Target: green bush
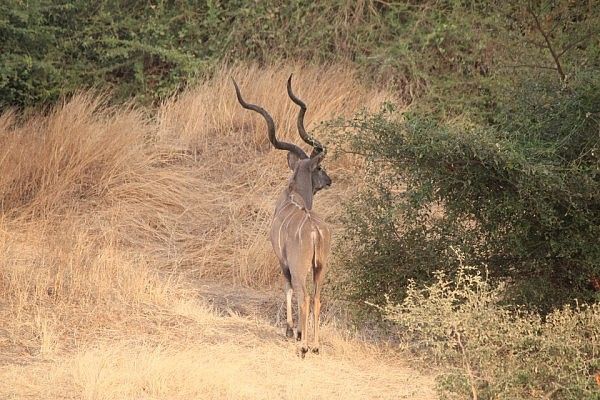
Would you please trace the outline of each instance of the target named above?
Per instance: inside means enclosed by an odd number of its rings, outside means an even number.
[[[496,28],[499,12],[494,7],[453,1],[397,2],[354,1],[346,0],[322,1],[295,0],[290,2],[237,0],[227,2],[192,0],[158,2],[106,0],[97,1],[7,0],[0,4],[0,38],[3,44],[0,61],[0,106],[27,106],[54,101],[60,95],[89,86],[111,89],[118,100],[134,96],[147,103],[159,100],[225,62],[252,61],[260,63],[271,63],[289,59],[307,62],[351,62],[361,69],[364,80],[392,83],[403,98],[410,102],[429,87],[435,87],[435,94],[451,93],[460,98],[477,87],[477,78],[488,75],[492,56],[488,43]]]
[[[369,180],[366,190],[350,205],[345,219],[346,239],[354,250],[346,260],[348,281],[344,284],[355,298],[379,303],[386,292],[399,301],[408,279],[431,280],[430,264],[444,266],[449,273],[458,265],[448,256],[451,245],[462,250],[470,262],[485,263],[494,277],[512,278],[514,294],[518,301],[547,308],[575,298],[590,300],[595,296],[588,279],[600,276],[600,145],[600,74],[575,76],[568,89],[553,81],[530,80],[504,97],[510,101],[498,103],[493,114],[487,116],[488,123],[462,126],[417,113],[395,114],[388,105],[377,115],[361,115],[347,124],[354,130],[347,146],[366,157]]]
[[[570,400],[599,399],[600,395],[595,376],[600,370],[600,305],[565,307],[555,310],[543,318],[537,313],[511,309],[501,304],[506,291],[504,285],[493,286],[480,270],[461,266],[453,279],[442,272],[437,272],[433,283],[423,287],[410,283],[404,300],[399,305],[389,301],[382,309],[386,318],[393,322],[404,348],[445,367],[438,379],[439,387],[444,399],[519,399],[546,398]]]
[[[169,95],[180,85],[193,76],[199,62],[193,62],[196,55],[186,45],[196,40],[196,36],[179,23],[178,14],[187,11],[161,2],[156,5],[136,1],[126,2],[110,0],[91,2],[82,0],[63,3],[45,0],[28,1],[10,0],[0,4],[0,36],[3,40],[3,50],[0,56],[0,108],[8,106],[27,106],[53,102],[62,94],[68,94],[83,88],[92,87],[112,90],[116,98],[121,99],[137,94],[139,101],[146,102]]]
[[[437,60],[426,51],[417,58],[435,60],[431,67],[441,71],[446,83],[430,78],[430,90],[400,115],[392,105],[385,105],[377,115],[362,114],[350,121],[337,121],[332,124],[344,133],[337,141],[346,150],[366,157],[366,187],[347,208],[344,244],[353,251],[342,250],[344,271],[338,275],[346,278],[339,286],[355,300],[379,303],[386,293],[399,302],[409,279],[427,282],[433,279],[430,265],[442,266],[450,274],[459,265],[448,255],[451,247],[461,249],[470,262],[489,265],[491,277],[511,279],[511,301],[534,306],[545,312],[575,298],[591,300],[599,297],[589,282],[600,276],[600,199],[598,189],[600,181],[599,131],[600,123],[600,41],[595,34],[600,16],[597,8],[561,1],[460,8],[453,3],[440,3],[434,12],[449,9],[450,21],[455,14],[467,17],[459,24],[433,24],[431,34],[443,29]],[[488,17],[473,18],[489,11]],[[443,60],[450,61],[445,70]]]
[[[0,109],[8,105],[35,104],[57,96],[61,80],[59,71],[49,60],[56,42],[55,31],[44,24],[43,8],[38,4],[27,6],[22,2],[1,2],[0,5],[0,68]]]

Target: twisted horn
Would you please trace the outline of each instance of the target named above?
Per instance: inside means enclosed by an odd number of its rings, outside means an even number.
[[[299,147],[293,144],[277,140],[275,133],[275,125],[273,119],[265,109],[256,105],[248,103],[242,98],[240,90],[235,80],[232,77],[233,84],[234,84],[238,101],[243,108],[254,111],[262,115],[266,122],[267,123],[268,135],[270,141],[276,149],[289,151],[297,155],[299,158],[304,159],[308,158],[305,152]]]
[[[298,115],[297,124],[298,132],[300,136],[307,144],[311,145],[314,149],[313,154],[310,155],[312,157],[316,154],[321,152],[326,153],[326,148],[318,141],[307,133],[304,126],[304,117],[307,109],[306,104],[293,93],[291,83],[293,74],[290,74],[287,83],[287,91],[289,96],[293,102],[300,106],[300,110]]]

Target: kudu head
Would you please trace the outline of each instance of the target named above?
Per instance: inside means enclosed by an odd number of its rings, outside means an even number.
[[[290,75],[287,84],[287,88],[288,94],[292,101],[298,105],[300,109],[297,120],[298,133],[303,140],[313,148],[310,157],[298,146],[294,144],[281,141],[276,138],[275,131],[275,125],[272,118],[266,110],[259,106],[248,103],[242,98],[240,90],[234,79],[233,81],[236,91],[237,99],[243,108],[254,111],[262,115],[267,124],[267,131],[269,139],[273,146],[278,149],[287,151],[288,166],[293,171],[293,175],[290,181],[290,188],[298,192],[303,198],[308,209],[312,208],[312,198],[315,193],[324,188],[330,186],[332,182],[325,170],[321,167],[321,163],[326,153],[325,147],[319,142],[307,133],[304,127],[304,118],[306,111],[306,104],[293,93],[291,85],[292,75]]]

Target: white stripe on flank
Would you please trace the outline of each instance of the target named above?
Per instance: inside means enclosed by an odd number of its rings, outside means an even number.
[[[310,214],[306,213],[304,218],[303,218],[302,222],[299,226],[296,232],[296,235],[294,236],[298,236],[300,240],[300,247],[302,247],[302,238],[301,231],[306,221],[309,217],[309,215]]]
[[[281,236],[282,230],[286,220],[291,219],[290,217],[293,217],[294,213],[289,213],[282,221],[279,229],[278,236],[278,246],[280,250],[280,253],[283,254],[282,248],[281,245]]]
[[[311,233],[310,238],[313,243],[313,246],[316,246],[318,241],[324,239],[324,235],[323,232],[319,226],[325,222],[316,216],[297,202],[294,200],[294,194],[290,194],[284,203],[275,214],[274,220],[280,219],[280,224],[278,234],[278,245],[280,254],[283,255],[282,241],[285,243],[290,239],[299,240],[295,238],[299,238],[300,246],[301,248],[303,243],[302,231],[307,221],[311,221]],[[299,216],[298,211],[304,215],[293,236],[289,230],[290,225],[296,216]],[[291,205],[295,206],[299,210],[291,210],[281,219],[282,213]],[[282,236],[284,236],[283,241]]]
[[[315,258],[316,256],[316,252],[318,240],[317,236],[318,232],[318,227],[316,231],[313,229],[311,232],[311,238],[313,245],[313,252]]]

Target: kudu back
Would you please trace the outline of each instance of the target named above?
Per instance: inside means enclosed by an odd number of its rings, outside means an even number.
[[[292,74],[287,82],[288,95],[300,108],[297,120],[298,133],[303,140],[313,148],[310,157],[297,145],[278,140],[275,134],[275,124],[267,111],[256,105],[248,103],[243,99],[237,83],[233,81],[238,101],[243,108],[259,113],[266,120],[268,137],[274,148],[287,151],[288,166],[293,173],[287,185],[280,195],[276,205],[270,233],[270,240],[281,267],[285,280],[287,323],[286,335],[300,341],[300,353],[303,358],[308,350],[308,329],[310,305],[310,296],[307,290],[306,280],[309,272],[313,272],[313,298],[314,336],[311,348],[314,353],[319,353],[319,320],[321,304],[320,296],[330,250],[331,236],[329,228],[322,218],[312,208],[314,195],[320,190],[331,185],[331,179],[320,165],[326,153],[324,146],[306,132],[304,125],[304,118],[306,111],[306,104],[293,93],[291,85]],[[298,306],[299,326],[295,329],[292,314],[292,296],[295,291]]]

